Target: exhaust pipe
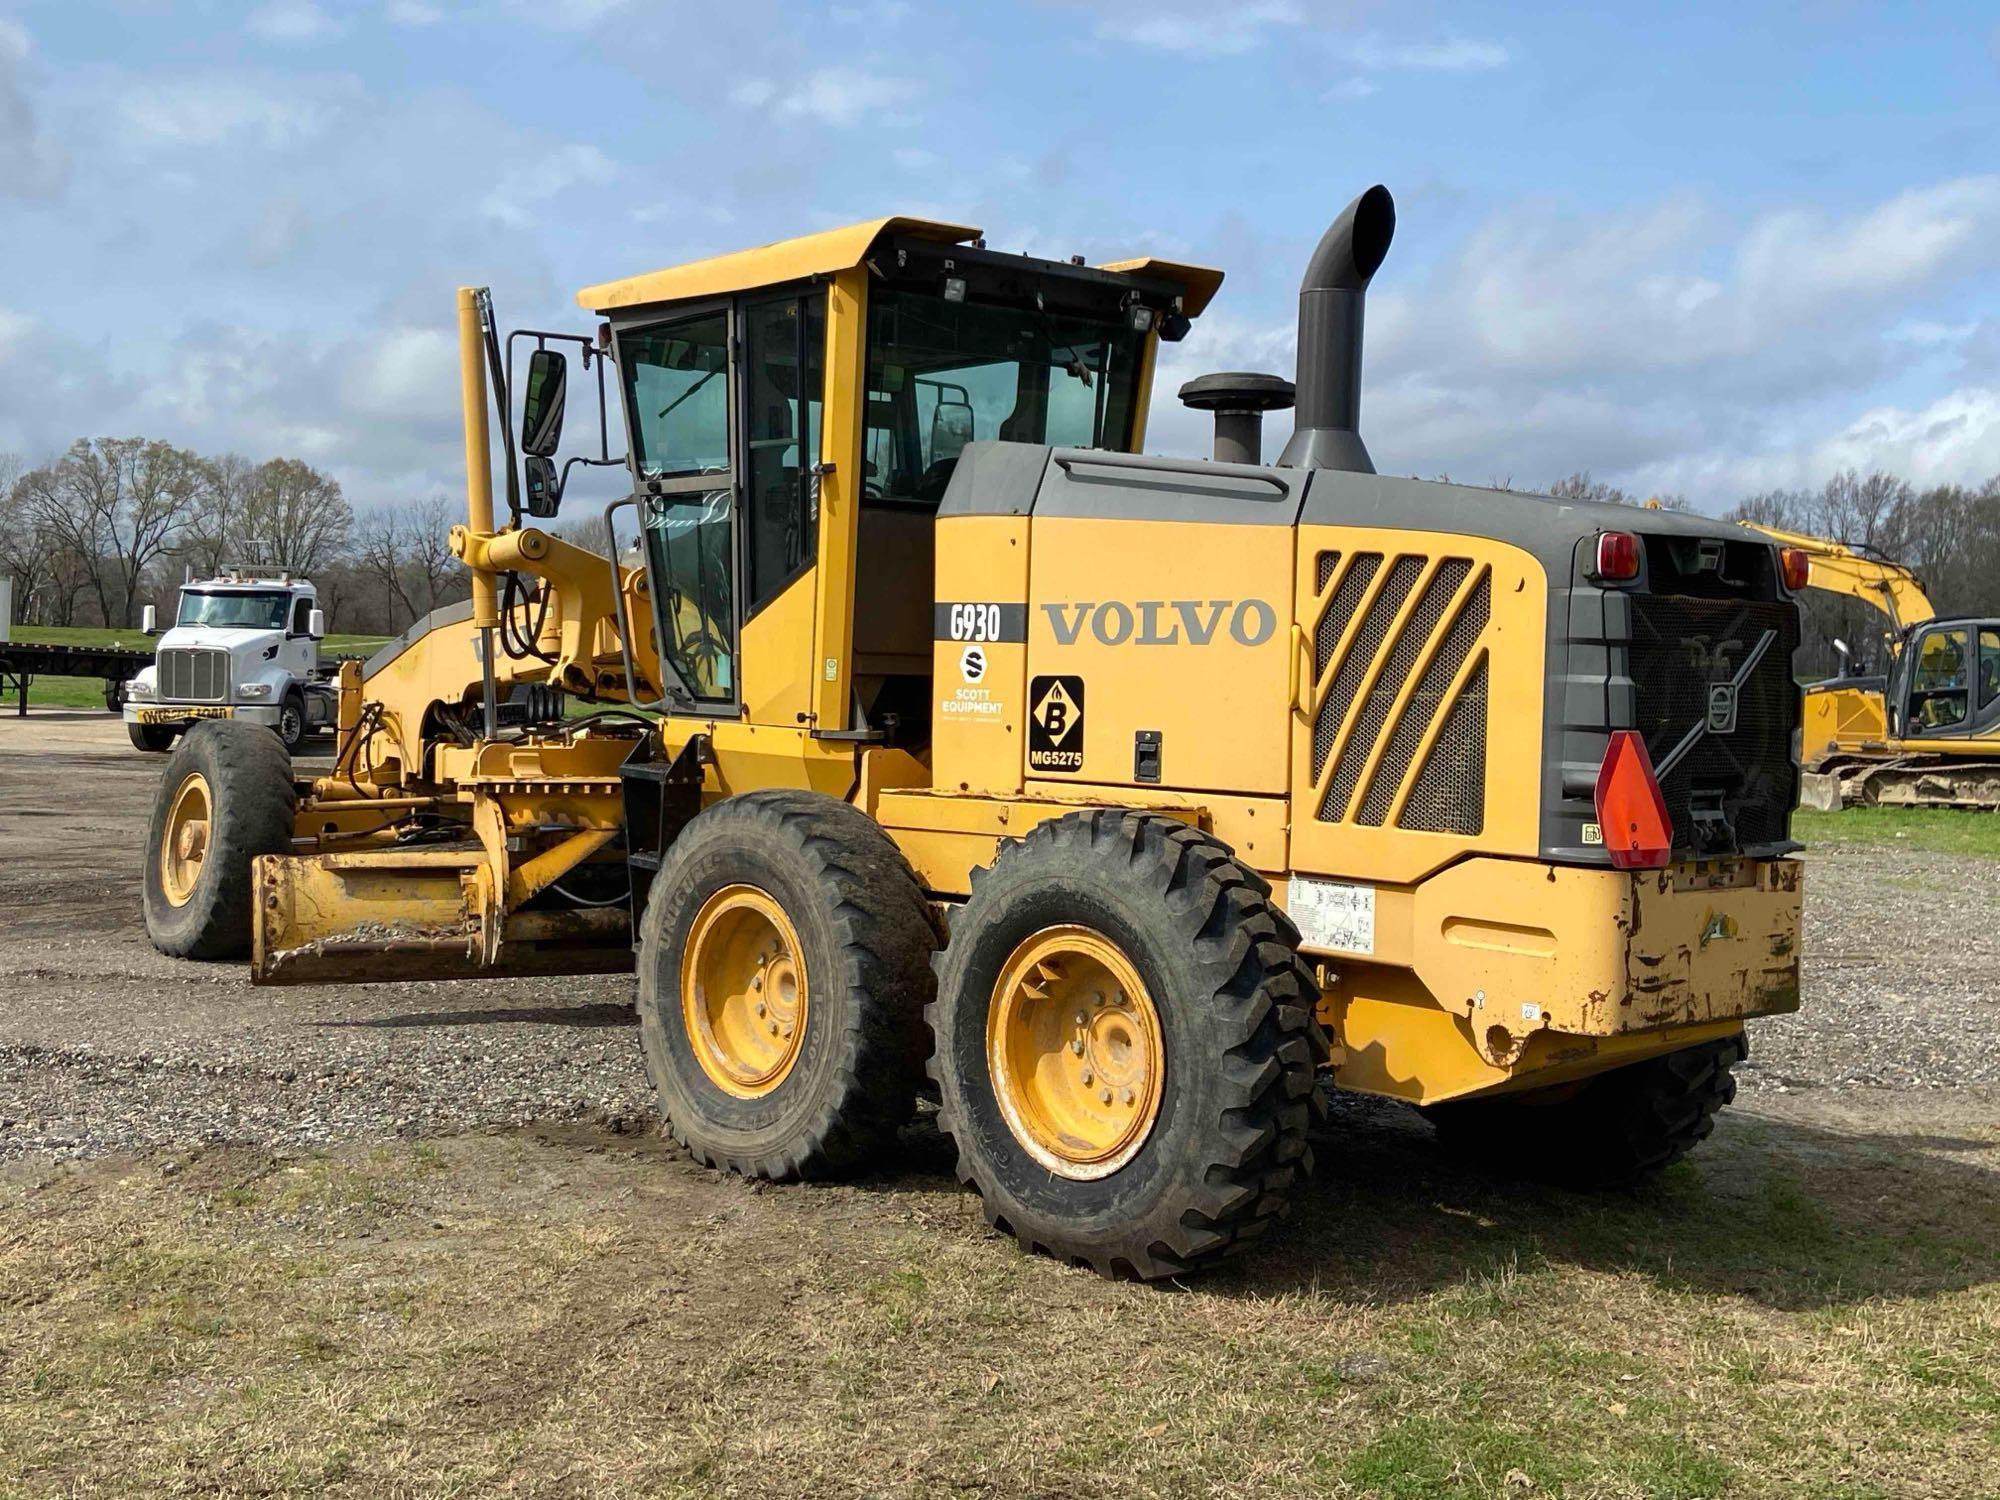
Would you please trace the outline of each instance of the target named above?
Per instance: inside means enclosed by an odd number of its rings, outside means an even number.
[[[1313,254],[1301,284],[1298,335],[1295,430],[1278,461],[1280,466],[1376,472],[1358,430],[1365,293],[1370,281],[1386,256],[1396,226],[1392,194],[1378,183],[1352,201],[1327,230]]]

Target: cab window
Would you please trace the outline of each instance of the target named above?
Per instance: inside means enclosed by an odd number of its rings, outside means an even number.
[[[1932,631],[1923,636],[1913,674],[1910,696],[1910,715],[1913,727],[1921,732],[1948,729],[1965,723],[1969,713],[1969,632],[1965,627]]]
[[[746,425],[746,611],[753,613],[805,570],[815,559],[825,331],[825,293],[817,292],[750,301],[744,307],[744,418]]]
[[[308,598],[301,596],[294,603],[289,634],[303,636],[309,633],[311,602]]]
[[[1982,627],[1979,633],[1979,706],[1983,710],[2000,698],[2000,628]]]

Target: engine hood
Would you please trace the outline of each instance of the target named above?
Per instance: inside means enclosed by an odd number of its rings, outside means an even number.
[[[264,649],[283,642],[283,631],[233,627],[176,626],[158,636],[156,650],[195,649],[227,651],[233,660],[241,660],[259,655]]]

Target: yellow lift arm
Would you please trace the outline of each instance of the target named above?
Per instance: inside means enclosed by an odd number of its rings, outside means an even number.
[[[1795,533],[1746,521],[1741,524],[1784,545],[1806,551],[1810,560],[1809,587],[1862,600],[1884,612],[1898,631],[1934,618],[1937,612],[1915,574],[1902,565],[1869,557],[1839,542],[1800,533]]]

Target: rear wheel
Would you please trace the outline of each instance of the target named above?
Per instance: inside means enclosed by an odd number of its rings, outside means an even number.
[[[925,898],[900,853],[877,825],[853,807],[820,794],[772,789],[729,798],[694,818],[670,847],[653,882],[641,928],[639,1014],[648,1071],[673,1134],[706,1164],[764,1178],[825,1177],[857,1172],[888,1147],[912,1110],[922,1071],[924,1005],[933,990],[929,959],[936,942]]]
[[[163,753],[171,748],[176,737],[176,731],[170,727],[128,723],[128,736],[134,748],[151,753]]]
[[[1327,1054],[1293,926],[1270,902],[1268,885],[1214,838],[1171,818],[1106,810],[1050,821],[1003,849],[952,922],[931,1014],[941,1127],[957,1145],[959,1178],[980,1192],[989,1222],[1029,1247],[1115,1275],[1160,1278],[1208,1264],[1271,1226],[1311,1168],[1307,1132],[1316,1111],[1315,1069]]]
[[[157,949],[172,956],[205,959],[239,958],[250,949],[252,928],[252,863],[257,855],[290,852],[297,803],[287,755],[267,730],[246,721],[208,720],[191,727],[166,763],[150,822],[143,885],[144,915],[149,936]]]
[[[1740,1033],[1599,1074],[1576,1084],[1434,1105],[1424,1110],[1445,1146],[1468,1158],[1573,1187],[1599,1188],[1625,1186],[1678,1160],[1712,1133],[1716,1114],[1735,1099],[1734,1065],[1748,1056],[1747,1039]]]

